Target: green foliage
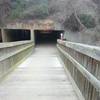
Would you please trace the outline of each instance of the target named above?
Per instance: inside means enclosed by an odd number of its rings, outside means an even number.
[[[94,28],[96,26],[95,19],[90,15],[85,14],[81,14],[80,16],[79,14],[79,18],[82,23],[83,24],[88,28]]]
[[[33,16],[33,18],[43,18],[47,16],[48,16],[48,5],[46,4],[48,4],[47,0],[36,0],[38,1],[34,0],[28,0],[30,1],[22,0],[24,1],[18,0],[13,0],[12,6],[12,10],[13,9],[10,17],[11,19],[22,18],[32,15],[30,16]]]
[[[42,5],[35,6],[33,9],[33,16],[36,18],[46,18],[44,17],[48,16],[48,10],[46,5],[40,4]]]
[[[23,2],[20,0],[14,0],[12,3],[12,9],[10,17],[11,19],[15,19],[21,17],[22,13],[26,7],[26,5],[24,1]]]

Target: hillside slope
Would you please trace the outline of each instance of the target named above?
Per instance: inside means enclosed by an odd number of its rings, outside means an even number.
[[[11,21],[15,20],[15,21],[20,19],[26,21],[24,20],[47,19],[51,19],[56,23],[60,25],[63,30],[64,28],[66,35],[65,33],[65,38],[68,40],[72,41],[85,43],[97,45],[99,44],[100,36],[100,0],[21,0],[1,0],[3,3],[2,7],[0,4],[0,6],[2,9],[0,11],[1,12],[0,19],[0,23],[7,23],[5,22],[6,20],[4,19],[7,19],[7,21]],[[4,12],[3,14],[1,13]],[[2,17],[3,16],[5,17]]]
[[[7,22],[8,22],[20,19],[26,20],[35,19],[39,19],[37,18],[41,19],[44,18],[48,16],[48,1],[46,0],[0,0],[0,25],[5,24]]]
[[[70,41],[80,42],[89,44],[94,45],[100,45],[100,0],[50,0],[50,4],[49,6],[50,12],[52,12],[50,16],[51,19],[53,19],[61,24],[62,28],[66,31],[65,38]]]

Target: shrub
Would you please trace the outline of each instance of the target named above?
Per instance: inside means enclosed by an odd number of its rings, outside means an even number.
[[[90,15],[85,14],[81,14],[80,13],[79,18],[83,25],[87,27],[88,28],[94,28],[96,26],[95,19]]]

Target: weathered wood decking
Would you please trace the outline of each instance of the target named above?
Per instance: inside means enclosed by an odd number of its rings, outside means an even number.
[[[75,93],[73,89],[70,81],[64,71],[64,70],[57,57],[56,50],[53,46],[43,46],[43,45],[36,48],[34,53],[22,64],[7,77],[6,78],[3,82],[0,83],[0,100],[78,100],[78,98]]]

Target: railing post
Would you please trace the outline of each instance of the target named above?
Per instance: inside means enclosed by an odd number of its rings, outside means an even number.
[[[81,96],[79,94],[80,100],[82,100],[82,97],[83,95],[84,99],[85,100],[100,100],[100,54],[99,56],[100,52],[100,47],[91,46],[83,44],[77,43],[66,41],[58,40],[58,44],[57,45],[60,55],[61,58],[65,65],[65,68],[68,72],[72,78],[70,79],[73,79],[73,83],[74,81],[76,85],[73,85],[77,87],[76,91],[78,94],[81,93],[82,96]],[[79,90],[80,92],[78,92]]]

